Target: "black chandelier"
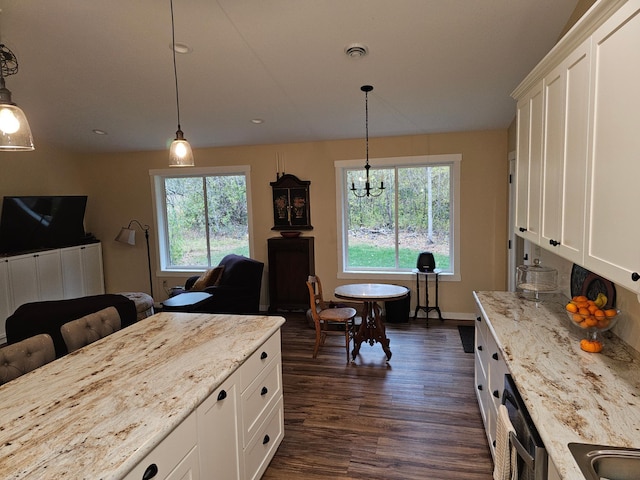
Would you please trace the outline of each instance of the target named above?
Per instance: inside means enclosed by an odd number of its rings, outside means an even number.
[[[350,189],[355,196],[359,198],[364,197],[375,197],[380,196],[385,188],[383,180],[380,182],[380,186],[377,191],[373,192],[370,183],[370,177],[369,172],[370,168],[369,159],[369,147],[368,142],[369,138],[368,131],[368,93],[373,90],[373,86],[369,85],[365,85],[361,87],[361,91],[365,92],[365,122],[366,156],[365,170],[366,174],[365,186],[364,189],[355,187],[355,183],[353,181]]]

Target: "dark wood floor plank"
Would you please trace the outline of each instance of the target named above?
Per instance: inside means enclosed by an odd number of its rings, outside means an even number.
[[[342,336],[330,336],[316,358],[312,359],[314,335],[302,314],[288,314],[282,331],[285,437],[263,478],[267,480],[288,479],[329,480],[381,479],[390,480],[488,480],[492,478],[492,462],[474,392],[474,355],[463,352],[457,325],[470,322],[431,320],[428,329],[423,321],[386,325],[393,355],[389,364],[380,345],[363,344],[354,364],[346,364]]]

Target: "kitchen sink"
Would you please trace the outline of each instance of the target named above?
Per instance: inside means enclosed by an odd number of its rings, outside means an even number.
[[[603,479],[612,480],[638,480],[640,477],[640,449],[617,447],[579,443],[569,443],[568,446],[583,474],[587,480],[599,480]]]

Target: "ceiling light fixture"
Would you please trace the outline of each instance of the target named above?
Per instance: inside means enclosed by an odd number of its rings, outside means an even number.
[[[379,189],[374,193],[370,187],[369,168],[370,170],[369,157],[368,114],[368,93],[373,90],[373,86],[369,85],[365,85],[360,88],[365,94],[365,116],[366,150],[366,162],[364,167],[366,172],[365,189],[355,187],[355,183],[353,181],[350,189],[356,197],[369,197],[371,196],[376,197],[382,194],[383,190],[385,189],[383,181],[381,181]]]
[[[178,128],[176,132],[176,137],[170,147],[170,151],[169,166],[175,166],[179,167],[188,166],[193,166],[194,162],[193,153],[190,145],[185,138],[180,124],[180,114],[179,95],[177,69],[176,64],[176,49],[175,34],[174,17],[173,0],[170,0],[171,14],[172,42],[172,49],[175,85]]]
[[[18,72],[18,63],[16,58],[12,51],[3,44],[0,44],[0,151],[31,151],[35,150],[32,134],[27,119],[24,113],[16,104],[12,102],[11,92],[5,87],[5,77],[14,74]]]

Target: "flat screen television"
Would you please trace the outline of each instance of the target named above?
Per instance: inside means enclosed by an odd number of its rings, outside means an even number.
[[[87,196],[4,196],[0,221],[0,253],[11,254],[51,248],[61,248],[84,243],[85,236],[84,223]]]

